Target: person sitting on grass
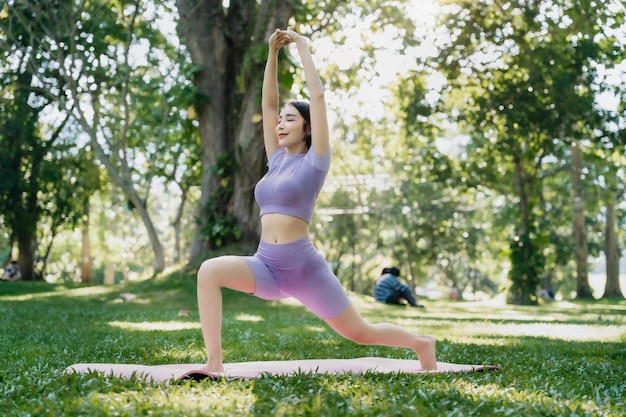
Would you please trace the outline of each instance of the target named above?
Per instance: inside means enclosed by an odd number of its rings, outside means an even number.
[[[407,302],[410,306],[415,307],[423,308],[424,306],[418,303],[412,292],[410,287],[400,282],[398,278],[400,274],[400,270],[396,267],[388,267],[383,269],[381,275],[376,281],[374,291],[374,296],[377,301],[388,304],[401,305],[405,306]]]
[[[16,281],[21,279],[22,278],[20,269],[19,268],[17,261],[13,260],[5,269],[3,274],[2,279],[8,281]]]

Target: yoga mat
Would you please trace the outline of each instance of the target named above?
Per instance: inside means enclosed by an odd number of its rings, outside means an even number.
[[[94,371],[122,378],[130,378],[135,377],[156,382],[187,379],[200,380],[207,378],[215,379],[222,378],[243,379],[256,378],[265,375],[287,376],[302,373],[334,374],[375,372],[384,373],[400,373],[425,374],[449,372],[457,373],[464,372],[478,372],[499,370],[499,366],[457,364],[442,362],[437,362],[437,371],[421,371],[419,360],[412,360],[372,357],[362,357],[351,359],[317,359],[273,361],[260,361],[229,363],[224,364],[225,372],[206,372],[201,369],[204,364],[173,364],[155,365],[88,363],[77,363],[66,368],[66,372],[86,373]]]

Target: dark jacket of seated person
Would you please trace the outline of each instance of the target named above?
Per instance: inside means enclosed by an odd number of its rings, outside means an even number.
[[[374,296],[377,301],[389,304],[405,305],[405,301],[409,303],[409,305],[416,307],[422,307],[417,302],[409,286],[401,283],[398,278],[401,273],[397,267],[390,267],[388,268],[384,268],[380,277],[376,280],[374,291]]]

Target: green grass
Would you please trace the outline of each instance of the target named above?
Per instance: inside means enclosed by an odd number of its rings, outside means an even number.
[[[515,307],[497,303],[425,301],[426,311],[374,304],[369,296],[350,296],[364,316],[371,321],[391,321],[421,333],[433,334],[438,340],[438,361],[500,365],[503,369],[493,373],[413,375],[402,374],[326,375],[303,374],[290,377],[267,377],[251,380],[156,383],[114,378],[96,374],[66,374],[63,369],[76,362],[104,362],[149,364],[203,362],[204,356],[195,300],[195,285],[193,276],[174,274],[167,277],[115,287],[0,282],[0,416],[18,416],[360,416],[624,416],[626,393],[626,302],[563,302],[537,307]],[[414,358],[409,350],[373,346],[358,346],[335,335],[324,323],[293,302],[269,302],[228,291],[224,292],[224,361],[323,358],[348,358],[368,356]],[[125,292],[136,294],[135,300],[123,301],[119,294]],[[182,308],[190,308],[189,317],[177,316]]]

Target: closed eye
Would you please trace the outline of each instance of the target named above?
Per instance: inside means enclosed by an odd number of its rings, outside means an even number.
[[[288,117],[284,119],[287,122],[291,122],[296,120],[296,117]],[[283,120],[282,116],[281,118],[280,116],[276,124],[280,124]]]

